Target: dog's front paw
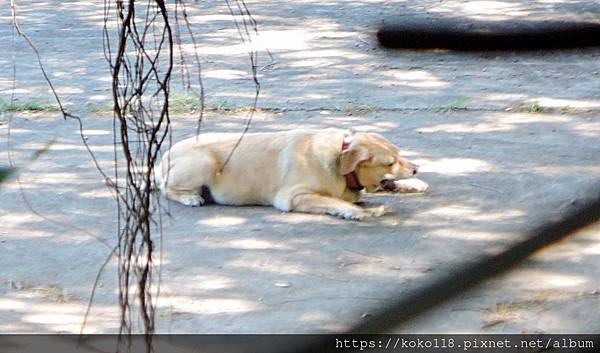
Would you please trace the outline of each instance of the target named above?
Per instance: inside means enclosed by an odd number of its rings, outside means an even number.
[[[398,180],[393,181],[393,187],[390,187],[391,191],[402,193],[422,193],[426,191],[429,187],[429,185],[423,181],[415,178],[408,179]]]
[[[196,207],[204,205],[205,201],[200,195],[187,195],[181,197],[180,200],[181,203],[187,206],[194,207]]]
[[[337,212],[334,213],[341,218],[345,219],[350,220],[362,221],[363,220],[369,216],[366,212],[360,209],[348,209],[344,210],[341,210]]]

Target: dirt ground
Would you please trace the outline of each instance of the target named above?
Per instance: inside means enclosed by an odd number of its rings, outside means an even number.
[[[407,294],[461,264],[500,250],[524,236],[531,227],[572,207],[600,178],[600,49],[512,53],[458,53],[442,51],[391,51],[378,47],[373,36],[381,20],[415,16],[461,16],[492,19],[533,18],[600,18],[600,5],[595,1],[500,0],[496,1],[277,1],[263,0],[247,2],[259,24],[261,43],[274,55],[260,54],[259,76],[262,90],[252,131],[274,131],[304,127],[340,127],[381,133],[400,146],[408,157],[421,166],[420,177],[431,185],[425,195],[375,194],[365,198],[368,205],[385,204],[396,212],[359,223],[326,216],[281,213],[266,207],[222,207],[188,208],[170,202],[162,240],[162,293],[158,305],[157,331],[184,333],[330,332],[350,327],[393,298]],[[84,148],[75,121],[65,121],[54,111],[0,114],[0,166],[8,166],[8,123],[11,119],[10,144],[15,163],[24,168],[18,182],[14,180],[0,188],[0,332],[78,332],[94,280],[116,237],[115,203]],[[600,224],[536,254],[516,270],[479,286],[398,330],[402,332],[519,333],[597,333],[600,325]],[[18,1],[22,29],[33,37],[55,86],[68,106],[83,117],[84,132],[101,166],[110,171],[113,155],[112,116],[104,110],[110,102],[110,76],[101,50],[102,3],[97,1]],[[223,1],[189,2],[190,18],[200,41],[208,105],[213,108],[207,115],[205,131],[241,131],[253,91],[246,54]],[[86,333],[106,333],[118,330],[116,267],[112,261],[102,274]],[[41,105],[52,100],[32,54],[23,41],[16,38],[17,99]],[[12,86],[11,26],[0,26],[0,98],[9,100]],[[173,117],[174,139],[192,136],[197,115],[183,112]],[[33,163],[27,164],[34,151],[54,140],[49,151]],[[10,19],[9,1],[0,1],[0,16],[7,25]],[[173,80],[173,92],[182,91],[180,79]]]

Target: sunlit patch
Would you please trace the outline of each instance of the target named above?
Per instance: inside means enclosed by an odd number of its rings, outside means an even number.
[[[582,252],[586,254],[591,254],[600,255],[600,243],[589,246],[588,245],[585,249],[581,249]]]
[[[204,77],[208,78],[227,79],[234,79],[245,78],[249,73],[245,71],[237,70],[225,69],[221,69],[219,70],[209,70],[205,71],[202,73]]]
[[[311,49],[312,44],[317,42],[321,37],[344,37],[353,35],[352,33],[335,31],[320,31],[316,30],[312,31],[302,30],[262,30],[260,35],[254,38],[252,44],[254,50],[263,50],[267,48],[272,51],[284,50],[285,51],[296,51],[301,52],[303,57],[306,49]],[[232,45],[227,45],[217,40],[212,46],[210,42],[203,45],[202,52],[207,55],[230,55],[247,53],[250,46],[244,43]],[[191,54],[195,51],[193,44],[182,44],[182,49]],[[226,35],[235,33],[235,29],[229,29],[218,32],[218,36],[221,38]],[[344,54],[337,50],[331,50],[337,53],[336,57]],[[316,55],[312,57],[322,57],[328,55]]]
[[[565,108],[567,111],[569,108],[578,109],[589,109],[596,108],[600,107],[600,100],[580,100],[566,99],[562,99],[543,97],[538,97],[540,98],[531,99],[530,102],[537,102],[540,106],[552,108]]]
[[[267,31],[261,31],[258,42],[261,48],[270,48],[270,50],[283,49],[292,50],[290,49],[300,50],[309,48],[308,42],[312,41],[316,35],[314,32],[309,32],[305,30],[281,30],[277,31],[269,30]]]
[[[79,88],[62,86],[55,87],[56,93],[61,94],[78,94],[83,93],[83,90]]]
[[[452,239],[457,239],[473,241],[479,241],[487,243],[493,240],[509,239],[515,236],[514,235],[503,233],[494,232],[476,231],[460,229],[441,228],[439,229],[435,229],[429,232],[430,235],[441,238]]]
[[[466,11],[471,13],[486,14],[492,14],[501,13],[505,11],[510,10],[515,8],[515,4],[513,3],[497,1],[469,1],[461,4],[461,7]]]
[[[88,152],[85,146],[81,144],[53,143],[50,150],[66,150],[81,151]],[[95,145],[91,147],[92,151],[97,153],[102,152],[114,152],[114,147],[109,145]]]
[[[307,99],[316,100],[324,99],[328,99],[332,96],[329,94],[312,93],[308,93],[303,95],[303,98]]]
[[[260,239],[252,238],[248,238],[244,239],[239,239],[224,241],[215,242],[211,240],[203,241],[199,244],[206,248],[216,248],[220,249],[223,248],[244,249],[253,250],[276,249],[289,249],[290,247],[281,243],[274,242]]]
[[[40,181],[40,184],[59,184],[72,183],[72,182],[80,179],[80,175],[76,173],[58,172],[51,173],[36,173],[35,178]],[[56,189],[52,191],[57,191]]]
[[[229,277],[213,275],[197,275],[199,276],[187,277],[178,277],[181,281],[185,282],[185,288],[191,291],[206,290],[218,290],[233,287],[236,282],[237,281]],[[167,293],[181,293],[181,284],[175,283],[167,284],[163,282],[162,289]]]
[[[290,247],[284,245],[269,241],[257,239],[240,239],[224,242],[227,247],[242,249],[272,249],[276,248],[281,249],[286,249]]]
[[[555,274],[550,275],[545,275],[546,278],[542,278],[540,281],[544,282],[551,286],[556,287],[571,287],[579,285],[585,283],[586,281],[585,279],[579,276],[561,275]]]
[[[567,116],[563,115],[532,114],[522,113],[517,113],[513,114],[495,114],[490,118],[501,124],[521,124],[540,123],[538,122],[547,123],[567,123],[572,121],[573,119]]]
[[[242,224],[246,223],[246,219],[241,217],[229,216],[219,216],[221,217],[216,217],[208,219],[201,220],[196,223],[200,224],[215,227],[220,227],[233,226]]]
[[[109,106],[107,101],[111,98],[110,97],[109,95],[95,94],[97,95],[90,95],[87,99],[91,101],[100,102],[107,102],[107,110],[110,110]]]
[[[581,285],[589,281],[585,278],[577,275],[568,275],[531,269],[532,270],[520,270],[515,272],[514,277],[518,282],[530,285],[531,283],[535,283],[536,288],[541,290],[544,289],[550,289],[560,287],[560,288],[569,287],[573,287]]]
[[[112,135],[112,132],[108,130],[94,129],[86,129],[82,131],[85,136],[101,136]],[[78,135],[80,135],[80,132],[78,131],[76,132],[74,132]]]
[[[165,304],[172,308],[174,311],[208,315],[215,314],[237,314],[250,312],[258,310],[261,307],[255,302],[241,299],[227,298],[218,298],[200,299],[196,297],[172,296],[162,298],[166,303]]]
[[[11,299],[0,299],[0,310],[12,310],[24,308],[26,307],[25,303],[23,301],[19,301]]]
[[[474,173],[488,172],[492,170],[491,164],[483,160],[467,158],[445,158],[435,161],[428,161],[422,164],[420,168],[419,167],[420,172],[428,172],[452,175],[460,175]]]
[[[483,211],[475,207],[456,205],[450,205],[452,206],[437,207],[422,213],[435,217],[447,217],[451,218],[458,217],[465,217],[471,220],[492,221],[497,221],[520,217],[525,215],[524,211],[512,209],[504,209],[498,212]]]
[[[579,123],[577,126],[573,127],[573,131],[574,131],[579,135],[584,137],[595,138],[599,138],[600,136],[600,122],[591,122],[587,123]]]
[[[516,128],[515,126],[507,125],[503,125],[496,123],[479,123],[475,124],[463,123],[456,123],[452,124],[440,124],[428,127],[418,129],[419,132],[428,133],[434,133],[438,132],[447,133],[479,133],[490,132],[505,131],[512,130]]]
[[[32,213],[12,212],[8,212],[4,211],[2,216],[0,218],[0,224],[2,224],[2,229],[8,234],[10,229],[16,230],[21,229],[28,224],[35,224],[44,221],[39,217]],[[15,233],[22,233],[21,236],[25,237],[29,235],[29,232],[23,232],[15,231]]]
[[[290,63],[289,67],[311,67],[311,68],[329,65],[331,64],[331,61],[326,59],[312,58],[314,59],[306,60],[297,60]]]
[[[309,312],[302,313],[297,319],[298,321],[310,323],[317,323],[330,321],[332,318],[330,313],[323,311],[307,311]]]
[[[58,325],[81,324],[81,316],[77,315],[57,313],[53,313],[51,314],[40,314],[26,315],[23,320],[28,322],[40,324],[55,325],[60,324]]]
[[[531,12],[529,8],[513,2],[503,1],[480,0],[478,1],[452,2],[446,5],[439,6],[431,10],[434,12],[457,13],[461,13],[468,17],[476,19],[495,20],[504,20],[516,16],[523,16],[530,15]]]
[[[230,278],[219,276],[204,276],[194,283],[194,287],[199,289],[208,290],[215,290],[220,289],[229,288],[233,286],[234,280]]]
[[[447,86],[449,84],[442,80],[431,73],[423,70],[411,70],[407,71],[393,72],[392,76],[397,80],[399,80],[394,83],[415,87],[426,88]]]

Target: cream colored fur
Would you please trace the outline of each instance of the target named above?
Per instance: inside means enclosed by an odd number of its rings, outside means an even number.
[[[223,163],[239,138],[239,134],[221,133],[210,133],[187,139],[175,144],[163,157],[160,165],[156,170],[156,177],[159,188],[170,199],[189,206],[199,206],[205,203],[200,194],[203,185],[208,187],[215,203],[228,205],[271,205],[282,211],[293,211],[334,215],[347,219],[361,220],[369,214],[355,203],[361,197],[361,192],[349,190],[343,174],[354,171],[367,192],[377,191],[383,179],[396,179],[399,186],[416,172],[416,167],[400,156],[398,148],[378,134],[362,133],[353,134],[348,130],[326,129],[322,130],[298,130],[270,133],[249,133],[244,137],[224,168]],[[424,192],[428,185],[416,179],[408,179],[417,181],[416,186],[409,183],[397,189],[403,192]],[[343,140],[350,135],[352,140],[347,150],[341,151]]]

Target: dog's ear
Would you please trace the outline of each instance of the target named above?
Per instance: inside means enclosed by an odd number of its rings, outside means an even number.
[[[339,172],[341,175],[345,175],[355,171],[359,163],[369,160],[371,156],[368,150],[355,141],[354,141],[347,150],[345,150],[340,154]]]

